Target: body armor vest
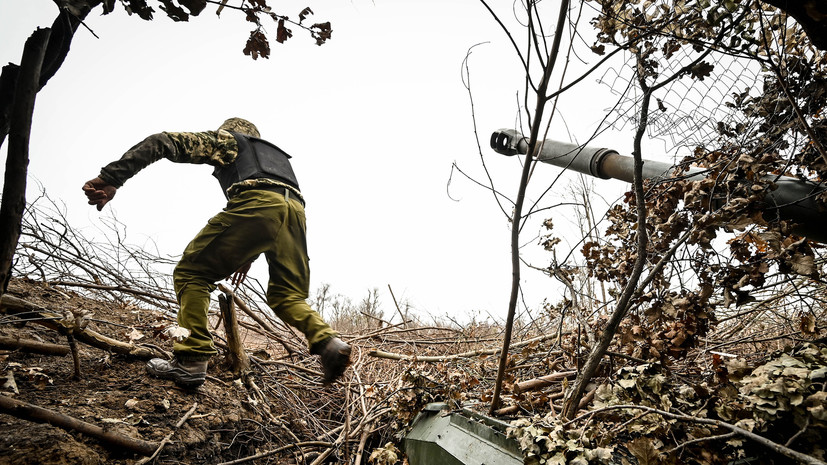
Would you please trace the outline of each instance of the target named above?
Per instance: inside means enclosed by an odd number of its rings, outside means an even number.
[[[299,189],[298,183],[289,161],[290,156],[276,146],[264,140],[245,135],[239,133],[231,132],[238,144],[238,155],[235,161],[225,166],[216,166],[213,173],[218,180],[225,195],[230,186],[238,182],[250,179],[264,178],[273,179],[284,183]]]

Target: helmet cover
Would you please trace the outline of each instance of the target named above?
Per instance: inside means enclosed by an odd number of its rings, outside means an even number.
[[[240,133],[257,138],[260,138],[260,133],[254,124],[242,118],[233,117],[226,120],[219,128],[219,130],[225,130]]]

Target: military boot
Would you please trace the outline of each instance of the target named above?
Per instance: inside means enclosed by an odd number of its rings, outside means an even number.
[[[175,357],[169,361],[158,358],[154,358],[149,361],[146,366],[147,372],[156,377],[163,379],[173,380],[178,386],[189,389],[194,389],[204,383],[206,375],[208,360],[190,360],[182,361]]]
[[[315,344],[310,353],[316,354],[321,356],[321,362],[323,370],[323,381],[325,385],[332,383],[343,374],[350,362],[351,347],[346,343],[337,337],[333,337],[319,343]]]

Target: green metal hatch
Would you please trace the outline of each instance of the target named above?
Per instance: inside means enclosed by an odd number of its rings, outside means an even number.
[[[428,405],[414,419],[411,430],[406,436],[404,442],[405,452],[411,465],[522,465],[524,461],[516,441],[506,436],[508,424],[477,413],[467,408],[451,411],[445,403],[433,403]]]

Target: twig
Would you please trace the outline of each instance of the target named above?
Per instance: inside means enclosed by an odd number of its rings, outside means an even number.
[[[363,430],[362,434],[354,461],[354,465],[360,465],[361,463],[362,457],[364,453],[364,449],[368,438],[370,436],[371,432],[370,424],[367,424],[365,429]]]
[[[74,370],[74,379],[78,381],[81,377],[80,368],[80,363],[77,345],[71,331],[66,334],[68,344],[72,355]]]
[[[320,371],[315,370],[291,363],[278,360],[260,360],[254,357],[253,358],[257,364],[264,365],[281,365],[293,369],[297,370],[302,371],[311,375],[320,377],[324,375]]]
[[[422,362],[441,362],[463,358],[476,357],[482,355],[494,355],[500,353],[501,348],[483,349],[458,354],[443,356],[424,356],[397,354],[376,350],[372,350],[367,354],[371,356],[395,360],[406,360]],[[555,333],[554,335],[545,335],[510,345],[511,348],[517,348],[557,337]],[[562,351],[555,351],[549,355],[562,354]]]
[[[728,439],[737,435],[735,432],[731,432],[724,434],[715,436],[711,436],[693,439],[694,440],[687,441],[679,445],[668,451],[666,454],[669,455],[679,450],[692,444],[709,441]]]
[[[403,323],[403,327],[407,328],[407,325],[405,317],[400,308],[394,294],[390,285],[391,284],[388,284],[388,288],[392,298],[395,306],[400,316]]]
[[[152,460],[159,455],[161,451],[170,441],[175,431],[179,429],[192,415],[195,411],[199,403],[195,402],[192,407],[188,410],[176,424],[173,431],[166,435],[152,455],[144,458],[136,462],[135,465],[143,465],[147,463]]]
[[[116,285],[105,285],[88,283],[59,281],[51,281],[47,284],[55,286],[78,287],[100,290],[114,291],[152,298],[155,299],[177,305],[178,302],[174,299],[164,296],[155,294],[147,291]]]
[[[380,328],[368,334],[352,338],[347,340],[351,344],[356,341],[372,338],[378,335],[382,334],[386,334],[389,328],[393,328],[401,326],[406,323],[404,322]]]
[[[249,462],[276,454],[293,448],[314,447],[329,447],[333,445],[329,442],[317,441],[308,441],[304,442],[300,442],[292,444],[269,451],[262,452],[254,455],[231,461],[220,463],[216,465],[235,465]]]
[[[343,430],[339,437],[322,452],[310,465],[319,465],[325,462],[327,458],[344,439],[347,436]]]
[[[345,401],[344,405],[345,413],[345,425],[344,432],[345,436],[349,436],[351,433],[351,423],[352,419],[351,410],[351,385],[353,380],[351,376],[347,382],[347,387],[345,390]],[[350,463],[349,448],[345,446],[344,451],[344,463]]]
[[[802,435],[808,428],[810,424],[810,418],[809,414],[806,418],[804,426],[795,434],[791,437],[788,440],[785,444],[786,447],[790,447],[795,441],[798,437]]]

